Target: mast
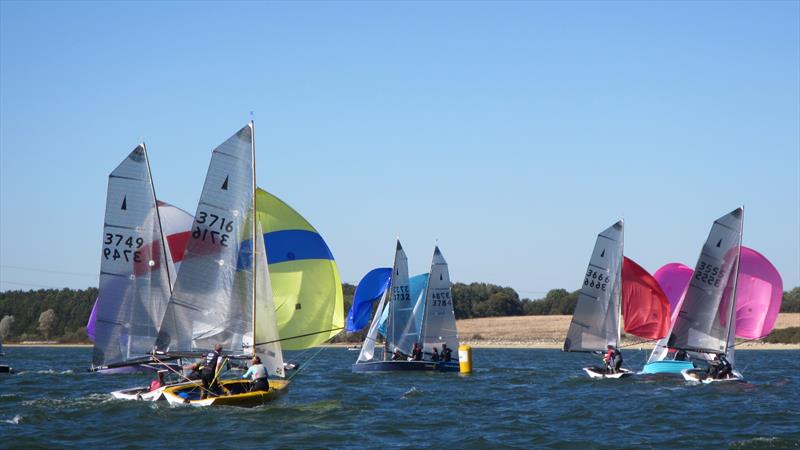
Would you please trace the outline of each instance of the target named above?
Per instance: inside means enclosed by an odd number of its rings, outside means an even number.
[[[167,260],[168,241],[165,238],[159,210],[157,197],[155,191],[153,180],[145,143],[142,142],[143,151],[150,181],[150,185],[156,212],[156,217],[159,225],[159,229],[162,245],[162,256],[164,259],[165,268],[167,275],[168,286],[170,287],[170,293],[172,290],[172,278],[169,269],[170,264]]]
[[[252,251],[251,255],[252,261],[252,334],[253,355],[256,354],[256,268],[256,248],[257,230],[256,189],[256,171],[255,148],[254,123],[252,118],[249,124],[251,135],[252,176],[252,197],[251,212],[252,242]]]
[[[617,327],[617,338],[616,345],[618,348],[621,343],[621,335],[622,319],[621,315],[622,305],[622,266],[624,263],[624,218],[619,220],[622,224],[621,237],[621,248],[622,246],[621,257],[619,263],[619,267],[617,271],[616,284],[617,282],[617,306],[616,317],[618,322]]]
[[[738,282],[739,268],[740,262],[743,230],[744,218],[744,206],[741,207],[742,213],[742,219],[739,232],[739,241],[737,249],[737,257],[733,276],[734,276],[733,290],[731,294],[731,304],[728,316],[728,331],[726,339],[726,344],[725,351],[726,357],[731,344],[732,332],[735,340],[735,325],[736,297],[736,293]]]

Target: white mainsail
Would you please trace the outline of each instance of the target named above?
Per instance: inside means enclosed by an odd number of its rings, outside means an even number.
[[[395,348],[406,354],[410,354],[413,348],[413,344],[418,341],[419,335],[415,325],[413,315],[414,303],[411,298],[409,282],[408,259],[398,239],[397,243],[395,259],[391,284],[391,297],[389,305],[389,311],[387,337],[389,351],[393,352]]]
[[[621,300],[621,272],[623,257],[624,226],[622,219],[599,234],[596,242],[578,298],[568,333],[563,346],[563,351],[580,351],[587,352],[604,350],[608,344],[617,346],[619,342],[619,327]]]
[[[259,356],[270,375],[285,376],[281,346],[277,325],[273,294],[268,269],[265,245],[262,230],[259,223],[257,230],[255,263],[256,267],[256,292],[254,310],[255,354]]]
[[[171,279],[174,273],[171,256],[162,231],[145,144],[141,144],[134,149],[109,176],[99,286],[99,297],[103,299],[97,306],[93,365],[97,367],[120,363],[143,357],[152,350],[158,332],[158,328],[170,297]]]
[[[728,359],[733,363],[732,345],[735,334],[735,294],[741,245],[743,220],[743,209],[739,208],[715,221],[701,252],[683,302],[670,334],[668,347],[703,353],[728,353]]]
[[[377,308],[365,340],[362,345],[362,347],[357,360],[358,363],[370,361],[374,359],[374,351],[378,336],[378,331],[385,305],[385,303],[389,289],[387,289],[382,295]]]
[[[434,251],[424,304],[424,314],[422,324],[422,348],[431,351],[435,348],[439,349],[444,342],[451,349],[458,349],[459,344],[450,283],[448,266],[437,245]]]
[[[209,351],[218,343],[228,352],[241,353],[244,349],[246,334],[251,340],[253,331],[252,316],[254,300],[253,263],[253,237],[254,171],[253,128],[251,122],[214,150],[197,210],[191,236],[188,242],[181,268],[160,329],[157,345],[158,350],[174,352],[188,352]]]

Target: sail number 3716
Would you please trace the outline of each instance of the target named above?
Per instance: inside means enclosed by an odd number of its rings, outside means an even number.
[[[219,244],[227,247],[230,238],[230,234],[234,229],[233,221],[217,214],[208,213],[204,211],[199,211],[195,220],[196,224],[192,232],[192,238],[204,241],[209,241],[213,244]]]

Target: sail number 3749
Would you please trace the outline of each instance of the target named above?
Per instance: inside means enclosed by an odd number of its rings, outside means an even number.
[[[121,234],[105,233],[103,255],[106,260],[110,259],[115,260],[123,259],[127,262],[141,262],[141,252],[137,250],[143,246],[144,242],[142,237],[135,238],[131,236],[126,236]]]

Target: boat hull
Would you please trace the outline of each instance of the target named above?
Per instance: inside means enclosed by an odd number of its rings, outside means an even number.
[[[582,369],[587,373],[590,378],[597,379],[619,379],[631,376],[634,373],[626,369],[621,369],[617,372],[613,373],[607,373],[605,368],[591,367],[587,367]]]
[[[115,391],[111,392],[111,394],[115,399],[141,401],[158,401],[165,400],[163,393],[166,388],[193,384],[195,382],[191,381],[167,385],[152,391],[146,386],[142,386]]]
[[[278,379],[269,381],[269,391],[259,391],[249,392],[250,382],[246,380],[221,380],[220,385],[232,393],[215,396],[211,396],[205,399],[201,399],[201,381],[196,381],[176,386],[169,386],[165,388],[163,394],[165,399],[172,405],[189,405],[198,407],[221,406],[255,407],[275,399],[287,390],[289,384],[288,380]]]
[[[683,370],[690,370],[694,368],[693,362],[689,361],[661,360],[663,361],[655,361],[644,365],[641,374],[662,375],[673,375],[680,376]]]
[[[13,368],[9,367],[11,366],[4,365],[0,365],[0,374],[10,374],[14,373]]]
[[[460,368],[458,362],[444,362],[422,361],[373,361],[371,362],[357,363],[352,366],[353,373],[378,372],[417,371],[454,372],[459,372]]]
[[[732,376],[723,379],[711,378],[706,376],[706,371],[702,369],[690,369],[684,370],[681,373],[686,381],[696,382],[705,384],[735,382],[744,382],[743,376],[739,372],[735,370],[732,372]]]

